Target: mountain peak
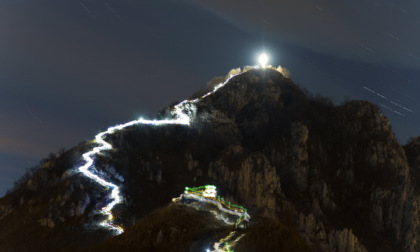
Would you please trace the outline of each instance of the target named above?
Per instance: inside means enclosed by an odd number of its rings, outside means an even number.
[[[415,139],[403,148],[396,140],[388,120],[376,106],[364,101],[352,101],[336,106],[326,97],[309,95],[278,69],[262,68],[248,70],[229,78],[213,91],[206,90],[199,92],[192,98],[166,110],[164,120],[139,120],[109,129],[94,142],[84,143],[45,161],[12,192],[0,199],[0,250],[30,250],[35,251],[56,250],[71,251],[87,249],[98,251],[104,248],[135,251],[199,250],[204,251],[235,232],[235,251],[277,250],[322,251],[389,251],[393,250],[418,251],[420,247],[415,241],[420,239],[418,220],[420,200],[419,187],[414,183],[418,180],[419,140]],[[193,207],[184,202],[177,204],[170,202],[184,192],[185,186],[194,187],[208,184],[217,186],[219,194],[232,204],[244,206],[251,216],[249,224],[244,230],[217,222],[207,206]],[[97,225],[106,217],[99,211],[112,202],[111,189],[93,181],[73,168],[87,164],[84,155],[99,145],[102,140],[113,148],[102,149],[93,155],[89,171],[119,188],[122,199],[111,211],[114,223],[127,231],[123,234],[109,239],[114,233]],[[30,235],[17,238],[22,230],[27,230]]]

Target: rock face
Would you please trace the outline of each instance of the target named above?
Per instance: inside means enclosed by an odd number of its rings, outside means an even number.
[[[376,106],[364,101],[351,101],[336,107],[324,97],[307,97],[291,80],[273,69],[249,71],[232,79],[215,93],[186,108],[192,116],[190,127],[172,125],[159,127],[149,126],[133,126],[107,137],[114,149],[95,158],[96,173],[121,186],[125,202],[115,208],[116,221],[127,228],[147,214],[163,207],[182,192],[184,186],[194,186],[211,183],[217,185],[220,195],[246,207],[255,219],[265,218],[277,223],[275,228],[285,227],[297,231],[295,235],[310,246],[302,246],[303,250],[340,251],[420,251],[420,138],[415,138],[404,147],[397,142],[388,120]],[[70,171],[79,162],[80,155],[92,145],[85,144],[77,147],[52,160],[13,192],[0,200],[0,234],[10,226],[17,224],[12,221],[20,215],[31,216],[42,234],[46,230],[67,230],[67,235],[81,229],[101,237],[94,241],[84,241],[75,250],[87,247],[106,237],[102,232],[86,227],[86,223],[95,223],[99,217],[94,213],[106,203],[107,190]],[[153,230],[153,242],[147,246],[164,246],[165,241],[175,240],[180,226]],[[240,249],[252,248],[251,240],[277,231],[260,229],[261,234],[251,233],[237,244]],[[6,242],[7,235],[0,236],[0,249],[21,248],[11,242]],[[151,233],[137,225],[135,229],[152,237]],[[65,248],[66,244],[62,243],[54,248]],[[130,243],[126,235],[123,240]]]

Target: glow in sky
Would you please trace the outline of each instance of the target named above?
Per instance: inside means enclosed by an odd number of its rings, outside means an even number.
[[[261,53],[258,60],[261,66],[262,67],[264,68],[267,64],[269,59],[268,55],[266,53],[262,53],[262,55]]]

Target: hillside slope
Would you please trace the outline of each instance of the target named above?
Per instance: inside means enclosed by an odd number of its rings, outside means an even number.
[[[420,151],[418,137],[405,147],[398,144],[387,119],[376,106],[364,101],[351,101],[336,107],[325,98],[307,96],[293,82],[274,69],[252,69],[233,78],[216,92],[201,99],[184,110],[191,116],[191,126],[173,125],[160,126],[144,125],[131,126],[106,137],[115,149],[102,152],[94,161],[96,173],[120,187],[125,201],[114,208],[115,222],[127,229],[127,233],[106,240],[114,234],[98,227],[96,223],[104,218],[96,212],[109,201],[109,191],[73,170],[83,163],[81,155],[95,145],[91,143],[80,145],[45,163],[37,173],[14,191],[0,199],[0,251],[39,251],[52,250],[71,251],[87,249],[95,251],[133,245],[132,249],[143,251],[148,249],[165,250],[170,245],[186,252],[214,241],[228,230],[209,223],[211,218],[204,213],[167,204],[186,187],[214,183],[222,196],[247,208],[252,217],[244,236],[237,244],[235,251],[256,251],[264,244],[267,251],[294,247],[301,251],[420,251],[419,209],[420,201],[418,182]],[[194,232],[178,233],[172,230],[185,230],[183,218],[187,218]],[[171,116],[169,107],[162,116]],[[24,229],[27,237],[17,237]],[[161,232],[165,235],[156,240]]]

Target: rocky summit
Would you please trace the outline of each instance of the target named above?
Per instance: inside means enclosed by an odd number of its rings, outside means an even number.
[[[273,68],[248,70],[232,78],[215,92],[199,99],[193,105],[183,108],[190,118],[190,125],[133,125],[107,135],[105,139],[114,149],[100,152],[94,159],[93,173],[120,187],[123,200],[113,208],[114,223],[124,228],[125,232],[121,235],[98,225],[105,217],[99,211],[110,201],[109,190],[74,169],[84,164],[82,155],[96,146],[95,142],[84,142],[69,150],[50,155],[18,181],[12,190],[0,200],[0,251],[204,251],[234,230],[243,237],[231,249],[242,251],[420,251],[420,186],[420,138],[415,138],[403,147],[398,143],[388,120],[377,106],[365,101],[349,101],[336,106],[327,98],[302,91],[292,80]],[[186,186],[194,187],[207,184],[216,185],[218,194],[227,200],[246,208],[251,217],[245,228],[226,225],[204,208],[195,208],[188,205],[172,203],[172,199],[183,193]],[[172,118],[173,105],[161,111],[155,118]],[[201,90],[191,100],[204,95],[208,90]]]

